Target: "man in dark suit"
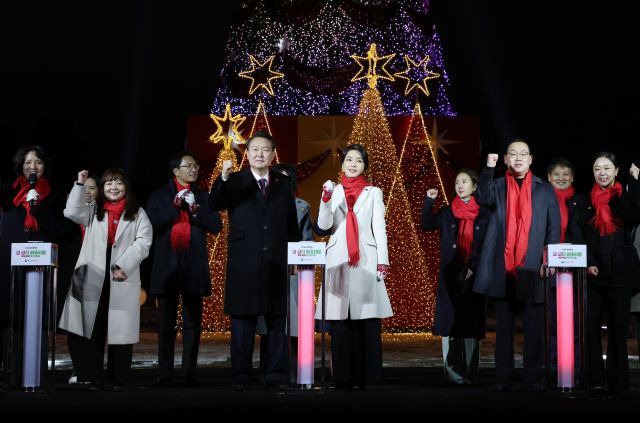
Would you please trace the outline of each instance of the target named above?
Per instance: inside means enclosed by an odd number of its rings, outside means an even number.
[[[532,161],[529,146],[523,140],[515,140],[509,144],[504,160],[508,168],[505,177],[494,180],[493,175],[498,158],[498,154],[489,154],[486,166],[481,175],[476,195],[477,203],[493,210],[484,243],[474,287],[474,291],[494,297],[496,314],[496,348],[495,359],[498,392],[511,390],[511,376],[514,366],[513,348],[514,318],[516,313],[522,312],[524,327],[524,381],[531,390],[542,390],[544,331],[544,288],[542,259],[545,245],[560,242],[560,217],[557,200],[552,186],[534,175],[529,169]]]
[[[197,383],[196,370],[201,330],[202,314],[202,298],[211,294],[211,285],[206,244],[206,232],[215,234],[221,231],[222,224],[218,214],[209,207],[209,194],[199,190],[195,184],[198,177],[199,167],[193,155],[187,152],[180,152],[168,163],[173,176],[166,186],[155,191],[149,196],[147,212],[154,229],[154,259],[151,280],[151,294],[157,297],[160,317],[159,324],[158,360],[160,374],[156,381],[159,385],[173,381],[174,348],[176,335],[176,321],[179,297],[182,296],[183,336],[182,375],[186,384],[193,385]]]
[[[257,316],[264,315],[268,334],[268,361],[264,379],[268,385],[277,386],[285,381],[285,337],[287,273],[287,242],[300,241],[294,192],[290,178],[277,172],[268,169],[275,156],[275,142],[269,133],[257,132],[247,142],[247,155],[250,167],[241,171],[231,173],[232,161],[224,161],[221,174],[214,183],[209,198],[213,210],[228,210],[230,221],[224,311],[231,316],[231,355],[234,390],[243,390],[248,383],[251,371]]]

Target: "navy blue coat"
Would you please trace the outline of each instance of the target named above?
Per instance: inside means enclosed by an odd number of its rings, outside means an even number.
[[[166,284],[168,277],[177,271],[181,273],[180,279],[182,283],[183,292],[188,295],[207,296],[211,294],[211,281],[208,262],[207,240],[206,233],[218,234],[223,226],[219,214],[209,208],[209,193],[198,190],[195,186],[191,189],[200,207],[195,218],[189,212],[189,217],[191,228],[189,250],[176,254],[171,248],[171,230],[174,222],[179,216],[179,211],[174,207],[173,203],[177,190],[172,178],[167,185],[151,193],[147,206],[146,211],[154,230],[154,247],[153,264],[151,278],[151,295],[164,295],[167,289]]]
[[[433,333],[442,336],[449,336],[455,320],[455,310],[444,280],[444,268],[457,258],[458,219],[454,216],[450,206],[443,207],[437,212],[433,214],[433,208],[435,204],[435,200],[425,196],[422,214],[422,228],[425,232],[440,229],[440,267],[436,299],[435,319]],[[481,207],[479,213],[474,222],[474,232],[472,246],[472,252],[469,262],[469,266],[474,273],[474,279],[477,268],[491,212],[487,208]],[[476,327],[476,338],[484,338],[484,304],[480,297],[480,315]]]
[[[249,168],[231,174],[226,182],[219,176],[213,184],[209,199],[212,208],[219,211],[227,209],[229,216],[229,230],[224,311],[230,315],[286,315],[286,288],[288,283],[287,262],[287,243],[300,241],[300,237],[295,200],[291,179],[278,172],[270,171],[266,199],[262,196],[257,182]]]
[[[493,179],[494,168],[485,167],[481,174],[476,193],[476,201],[482,206],[489,207],[492,211],[484,243],[473,290],[499,299],[513,296],[518,300],[540,303],[544,301],[544,284],[539,275],[545,245],[560,242],[560,216],[557,199],[552,186],[533,174],[531,195],[532,209],[532,217],[527,250],[523,267],[518,269],[518,273],[515,293],[507,293],[504,253],[506,242],[506,177]]]

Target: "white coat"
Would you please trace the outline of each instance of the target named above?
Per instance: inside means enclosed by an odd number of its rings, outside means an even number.
[[[125,281],[114,281],[110,277],[110,289],[107,343],[111,345],[121,345],[137,343],[139,339],[140,315],[140,264],[148,255],[152,240],[152,226],[144,210],[140,207],[134,220],[120,219],[111,252],[111,262],[107,265],[106,258],[108,223],[106,218],[100,221],[96,218],[95,205],[85,205],[85,187],[75,184],[67,200],[64,216],[78,224],[84,225],[86,229],[80,253],[75,267],[70,289],[67,295],[59,327],[73,333],[90,339],[92,333],[101,292],[106,272],[115,264],[121,268],[128,277]]]
[[[378,187],[366,186],[354,204],[354,210],[358,223],[358,231],[360,260],[357,267],[350,267],[348,263],[348,252],[346,234],[346,218],[348,210],[343,186],[340,184],[335,187],[331,200],[326,203],[321,201],[317,224],[320,229],[332,231],[326,250],[326,320],[345,320],[348,316],[353,320],[373,318],[385,318],[393,315],[384,280],[377,280],[377,264],[389,264],[383,197],[382,192]],[[321,319],[322,292],[320,292],[316,313],[316,319]]]

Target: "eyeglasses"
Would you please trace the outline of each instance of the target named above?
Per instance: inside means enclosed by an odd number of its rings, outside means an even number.
[[[512,159],[515,159],[519,157],[525,159],[528,157],[529,157],[530,153],[528,152],[524,152],[518,153],[514,152],[511,152],[507,153],[507,156]]]
[[[199,171],[199,167],[200,168],[198,164],[193,163],[191,164],[186,164],[178,166],[181,168],[186,168],[190,170]]]

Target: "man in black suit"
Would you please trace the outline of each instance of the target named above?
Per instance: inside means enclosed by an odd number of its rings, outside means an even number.
[[[186,384],[193,385],[197,383],[196,370],[201,330],[202,314],[202,298],[211,294],[211,285],[206,244],[206,232],[215,234],[221,231],[222,224],[218,214],[209,207],[209,194],[199,190],[195,184],[198,177],[199,167],[193,155],[188,152],[180,152],[168,163],[173,176],[168,184],[152,193],[149,198],[147,212],[154,229],[154,259],[151,280],[151,294],[157,297],[160,317],[159,324],[158,360],[160,374],[156,381],[159,385],[173,381],[174,348],[176,335],[176,321],[179,297],[182,296],[183,338],[182,375]]]
[[[531,390],[541,390],[544,358],[543,350],[544,342],[544,288],[542,259],[545,245],[560,242],[560,216],[556,196],[551,185],[530,172],[532,158],[528,144],[521,140],[514,140],[508,147],[503,159],[508,168],[504,178],[493,179],[494,169],[498,160],[498,154],[489,154],[476,191],[476,202],[492,210],[474,285],[474,291],[494,298],[496,314],[496,345],[495,360],[498,392],[511,390],[511,377],[514,366],[514,318],[517,313],[522,313],[524,332],[524,381]]]
[[[257,132],[247,141],[247,155],[250,168],[231,173],[232,161],[224,161],[221,174],[214,183],[209,198],[213,210],[228,210],[230,221],[224,311],[231,316],[231,355],[234,390],[243,390],[248,383],[251,371],[257,316],[264,315],[268,334],[268,362],[264,379],[268,385],[277,386],[285,381],[285,337],[287,273],[287,242],[300,241],[294,192],[290,178],[277,172],[271,171],[269,167],[275,156],[275,142],[269,133]]]

